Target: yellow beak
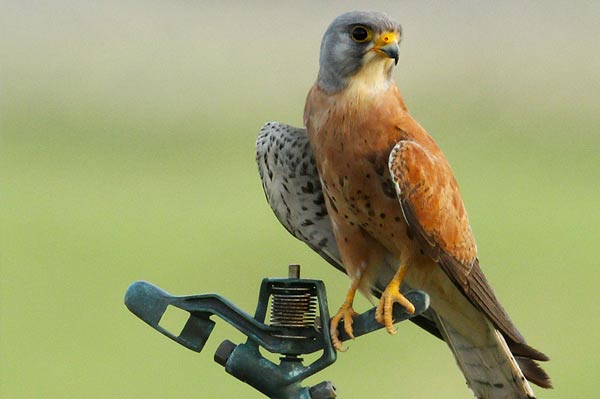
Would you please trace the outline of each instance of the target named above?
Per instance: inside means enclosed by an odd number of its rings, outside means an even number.
[[[375,45],[372,50],[383,56],[394,59],[396,65],[398,63],[399,51],[399,37],[398,33],[394,32],[385,32],[376,40]]]

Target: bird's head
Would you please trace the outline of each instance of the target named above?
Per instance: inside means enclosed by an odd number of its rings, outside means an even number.
[[[363,84],[371,85],[386,84],[391,80],[391,72],[398,61],[399,43],[401,36],[401,26],[384,13],[372,11],[351,11],[337,17],[330,25],[323,36],[320,52],[320,68],[317,82],[320,87],[327,92],[332,93],[345,89],[356,78]]]

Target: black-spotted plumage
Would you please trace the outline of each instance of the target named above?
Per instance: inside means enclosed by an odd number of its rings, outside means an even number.
[[[283,226],[294,236],[305,243],[335,267],[344,272],[328,215],[315,162],[305,130],[276,122],[271,122],[264,125],[261,130],[256,143],[256,159],[265,195],[276,216]]]
[[[321,183],[305,129],[299,128],[276,122],[269,122],[262,127],[256,142],[256,159],[264,193],[269,204],[279,221],[289,233],[310,247],[335,268],[346,273],[336,244],[331,223],[324,200]],[[428,310],[425,314],[412,318],[413,322],[440,339],[442,336],[435,323],[433,310]],[[390,254],[389,272],[378,280],[373,288],[373,295],[379,296],[394,273],[394,257]]]

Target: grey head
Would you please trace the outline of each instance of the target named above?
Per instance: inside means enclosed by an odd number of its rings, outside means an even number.
[[[357,74],[362,68],[372,62],[380,62],[387,59],[390,66],[386,71],[391,77],[391,72],[398,59],[399,43],[401,36],[401,26],[387,15],[376,11],[352,11],[339,16],[330,24],[323,37],[320,50],[320,68],[317,82],[320,88],[330,93],[338,92],[347,86],[350,78]],[[389,60],[394,59],[393,65]]]

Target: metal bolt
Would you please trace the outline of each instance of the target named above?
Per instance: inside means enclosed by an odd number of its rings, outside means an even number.
[[[293,279],[299,279],[300,277],[300,265],[296,264],[290,264],[288,268],[288,278]]]
[[[309,393],[312,399],[332,399],[337,397],[336,391],[334,386],[331,381],[325,381],[313,386],[309,389]]]
[[[228,360],[230,356],[237,346],[237,345],[227,339],[220,344],[215,353],[214,358],[215,362],[225,367]]]

